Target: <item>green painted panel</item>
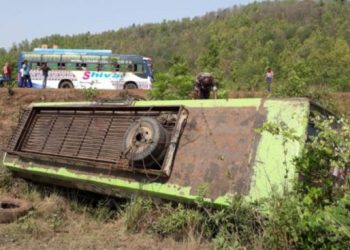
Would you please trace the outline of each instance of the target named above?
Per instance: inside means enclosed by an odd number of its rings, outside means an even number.
[[[261,98],[252,98],[246,99],[243,98],[239,99],[220,99],[198,100],[161,100],[137,101],[132,104],[137,107],[152,106],[175,106],[182,105],[190,107],[201,107],[205,108],[216,107],[254,107],[258,109],[261,103]],[[44,102],[42,103],[33,103],[32,106],[34,107],[38,107],[57,106],[55,107],[64,106],[68,106],[91,105],[98,105],[101,103],[91,102]],[[110,103],[106,105],[113,105]]]
[[[129,180],[125,180],[111,177],[95,176],[83,174],[79,174],[62,167],[56,170],[49,167],[39,167],[33,165],[25,168],[15,162],[8,162],[4,161],[3,164],[12,171],[17,171],[34,175],[47,176],[51,178],[55,178],[61,180],[76,181],[86,183],[86,184],[108,186],[118,188],[121,190],[135,192],[142,192],[151,196],[166,198],[179,201],[179,200],[193,202],[200,197],[190,194],[191,187],[185,187],[169,184],[165,184],[154,182],[145,183]],[[214,201],[210,199],[203,199],[207,203],[226,206],[230,203],[229,195],[219,197]]]
[[[197,100],[176,100],[154,101],[139,101],[135,102],[135,106],[163,106],[182,105],[190,107],[196,107],[200,108],[201,107],[205,108],[216,107],[254,107],[258,108],[261,102],[261,98],[255,98],[245,99],[241,98],[243,99],[219,99]]]
[[[73,107],[91,105],[95,105],[98,103],[94,102],[43,102],[41,103],[33,103],[29,106],[34,107],[58,107],[62,106],[67,107],[65,106]]]
[[[295,130],[295,135],[304,139],[301,141],[293,141],[289,140],[285,141],[283,137],[279,135],[273,135],[267,132],[263,132],[257,149],[256,157],[254,167],[254,174],[251,183],[251,188],[249,196],[252,200],[271,196],[272,193],[281,194],[285,188],[291,189],[291,183],[295,177],[295,167],[293,163],[293,159],[300,154],[303,143],[306,139],[306,134],[309,106],[309,102],[304,99],[290,101],[282,100],[267,100],[264,105],[268,112],[267,121],[278,124],[283,123],[287,125],[289,129]]]

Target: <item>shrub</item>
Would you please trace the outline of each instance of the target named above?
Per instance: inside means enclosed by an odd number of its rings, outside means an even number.
[[[125,206],[123,214],[124,223],[126,227],[127,230],[133,232],[137,232],[141,230],[143,222],[147,213],[151,211],[152,207],[152,203],[151,199],[144,198],[140,197],[135,197],[137,198],[134,198]]]
[[[306,249],[347,249],[350,238],[350,222],[349,218],[350,210],[349,188],[346,179],[346,174],[350,167],[350,131],[348,123],[341,119],[336,121],[332,118],[323,120],[319,117],[315,117],[314,123],[318,131],[317,137],[312,137],[305,143],[304,148],[300,156],[295,159],[296,168],[299,176],[295,184],[295,191],[284,197],[276,198],[276,197],[269,202],[270,212],[263,224],[263,238],[264,246],[269,249],[291,248]],[[279,126],[266,125],[262,128],[274,134],[280,134],[287,136],[284,131],[287,129],[271,129]],[[334,176],[335,170],[340,174]]]
[[[84,95],[87,100],[92,100],[96,98],[98,94],[98,90],[96,88],[92,87],[87,87],[89,88],[84,88],[83,91]]]
[[[316,207],[330,204],[343,194],[343,189],[345,184],[346,174],[350,168],[350,127],[346,121],[342,119],[335,121],[334,118],[323,120],[319,117],[315,117],[315,126],[318,131],[318,136],[310,138],[310,141],[306,143],[302,153],[295,161],[298,174],[302,179],[296,185],[297,189],[300,193],[305,194],[305,201],[312,207]]]
[[[152,227],[154,231],[162,236],[166,236],[171,235],[177,238],[183,238],[191,234],[195,234],[201,231],[203,226],[204,218],[203,214],[196,210],[190,209],[185,209],[180,203],[175,210],[169,206],[163,212],[161,217],[156,221]]]

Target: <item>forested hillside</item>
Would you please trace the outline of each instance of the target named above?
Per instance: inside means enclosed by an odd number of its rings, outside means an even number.
[[[15,66],[18,50],[29,50],[42,44],[57,45],[62,48],[88,48],[111,49],[117,53],[134,53],[141,54],[151,57],[154,62],[154,67],[158,72],[168,72],[173,63],[181,64],[184,71],[179,71],[193,76],[200,71],[206,70],[214,72],[221,85],[227,89],[260,90],[264,88],[264,73],[267,67],[272,67],[275,73],[276,86],[281,86],[287,88],[294,86],[301,88],[311,86],[321,87],[331,91],[350,91],[350,3],[343,1],[282,1],[280,2],[270,2],[254,3],[240,7],[234,7],[209,13],[201,17],[189,18],[173,21],[166,21],[156,24],[135,25],[115,31],[108,31],[98,34],[92,34],[88,33],[71,36],[62,36],[58,34],[21,43],[12,47],[8,52],[0,48],[0,64],[9,59]]]

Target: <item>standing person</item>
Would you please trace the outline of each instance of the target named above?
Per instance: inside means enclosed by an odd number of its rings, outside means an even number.
[[[12,72],[10,66],[8,62],[6,62],[3,68],[3,76],[5,81],[10,81],[11,79],[11,74]]]
[[[41,69],[43,74],[43,79],[42,88],[46,88],[48,73],[51,69],[48,67],[46,62],[42,65]]]
[[[26,80],[24,76],[25,67],[26,67],[25,63],[22,63],[21,68],[19,72],[20,76],[19,87],[22,88],[26,86]]]
[[[215,93],[217,89],[214,82],[214,78],[211,73],[203,72],[197,75],[195,83],[195,91],[198,99],[209,99],[210,95],[210,91],[212,91],[212,89]]]
[[[266,87],[267,92],[271,92],[271,86],[274,75],[274,74],[271,67],[270,66],[267,70],[265,77],[266,83],[267,84]]]
[[[25,84],[24,87],[27,87],[32,88],[32,83],[30,75],[31,65],[25,60],[23,65],[24,67],[24,80]]]
[[[11,80],[11,69],[8,62],[6,62],[3,68],[2,74],[3,74],[0,80],[0,87],[2,87],[6,84],[5,83]]]

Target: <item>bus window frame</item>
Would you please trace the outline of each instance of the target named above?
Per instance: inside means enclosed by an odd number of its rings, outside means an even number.
[[[58,70],[66,70],[66,62],[59,61],[61,62],[57,62],[57,66]]]

